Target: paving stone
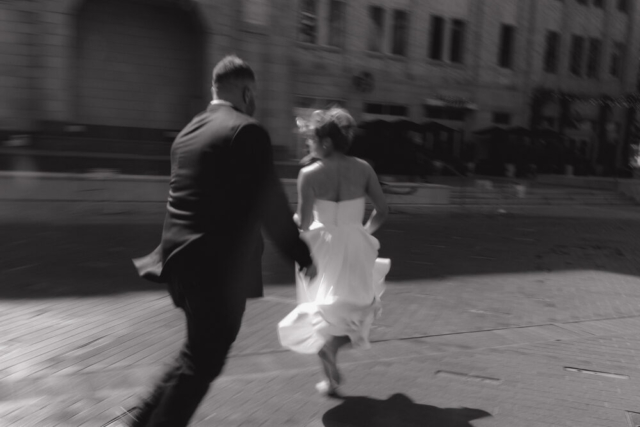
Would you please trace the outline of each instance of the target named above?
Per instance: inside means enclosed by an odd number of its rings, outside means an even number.
[[[640,233],[640,217],[626,211],[592,219],[569,209],[539,216],[516,215],[504,217],[466,213],[417,216],[394,216],[378,235],[382,245],[381,255],[393,258],[382,316],[372,331],[373,348],[369,351],[347,351],[339,357],[346,380],[344,400],[327,399],[315,393],[314,384],[321,379],[318,358],[283,351],[277,342],[276,325],[296,304],[290,266],[270,247],[265,254],[267,298],[249,301],[242,329],[223,374],[199,410],[194,426],[283,426],[362,425],[354,414],[366,408],[383,422],[411,424],[416,418],[433,422],[447,418],[453,426],[628,426],[626,412],[640,407],[640,270],[637,262],[640,246],[633,237]],[[149,285],[135,277],[129,258],[143,254],[158,242],[158,224],[127,226],[0,226],[0,231],[10,244],[0,250],[0,426],[97,426],[116,415],[119,407],[132,404],[180,345],[184,332],[183,316],[173,308],[164,288]],[[604,376],[597,373],[621,374],[629,379]],[[569,372],[567,366],[589,371]]]

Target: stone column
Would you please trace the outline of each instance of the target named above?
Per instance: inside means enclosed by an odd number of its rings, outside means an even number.
[[[265,118],[268,124],[274,145],[281,147],[279,154],[280,160],[289,160],[295,157],[297,140],[294,133],[295,123],[293,114],[294,100],[294,62],[297,21],[297,0],[271,0],[270,15],[270,35],[268,41],[268,54],[265,59],[266,72],[269,79],[269,87],[266,94],[269,100],[268,113]]]
[[[35,75],[37,55],[35,48],[35,37],[37,33],[37,24],[34,13],[35,7],[31,2],[20,1],[22,2],[0,2],[0,74],[2,78],[0,82],[0,91],[2,95],[0,99],[0,129],[20,132],[34,130],[37,97],[34,92],[34,83],[39,76]]]
[[[521,124],[532,123],[532,112],[533,102],[532,98],[534,58],[534,49],[538,33],[538,13],[540,6],[539,0],[528,0],[525,2],[521,1],[520,3],[524,14],[523,21],[527,22],[526,27],[522,29],[526,31],[525,39],[521,45],[524,46],[524,53],[525,57],[523,61],[524,70],[522,70],[521,91]]]
[[[640,7],[637,1],[630,1],[629,6],[627,28],[627,35],[625,43],[625,48],[621,80],[623,92],[627,94],[636,93],[638,90],[637,86],[639,73],[639,62],[638,53],[640,50],[640,40],[638,40],[640,20]],[[636,111],[635,107],[626,107],[623,123],[623,131],[616,150],[616,160],[615,164],[616,168],[622,167],[626,165],[629,157],[632,133],[632,127],[634,122]]]
[[[53,1],[40,3],[40,11],[37,24],[39,28],[38,45],[39,66],[37,70],[37,91],[40,96],[40,119],[46,122],[66,123],[75,121],[74,101],[75,97],[75,87],[73,83],[75,78],[75,38],[77,9],[80,2],[70,2]]]

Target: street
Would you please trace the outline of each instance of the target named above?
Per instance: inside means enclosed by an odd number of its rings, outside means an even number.
[[[318,359],[283,351],[277,342],[276,324],[295,306],[292,267],[268,244],[264,257],[265,299],[250,300],[242,328],[222,377],[214,383],[193,424],[199,426],[294,426],[298,427],[377,426],[401,427],[426,426],[451,427],[478,426],[627,426],[630,411],[640,412],[640,268],[638,264],[640,216],[601,215],[590,219],[582,207],[565,207],[561,215],[487,214],[464,212],[416,216],[394,215],[378,234],[382,247],[380,256],[393,259],[381,317],[372,330],[373,349],[366,351],[347,351],[338,359],[346,380],[343,399],[328,399],[317,394],[313,385],[321,379]],[[164,288],[139,280],[129,259],[152,251],[160,236],[160,225],[1,225],[0,284],[0,426],[98,426],[118,414],[119,407],[131,405],[180,345],[184,328],[181,313],[173,308]]]

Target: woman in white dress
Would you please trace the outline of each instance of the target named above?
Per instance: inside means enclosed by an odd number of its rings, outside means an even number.
[[[309,246],[319,274],[308,284],[302,274],[296,276],[298,306],[278,324],[279,340],[284,347],[303,354],[317,354],[320,358],[327,379],[316,386],[320,392],[335,395],[342,380],[336,363],[338,350],[349,343],[355,348],[368,348],[370,326],[381,310],[380,298],[384,290],[384,279],[390,267],[390,260],[377,258],[380,243],[371,234],[377,230],[387,218],[388,210],[385,198],[377,177],[371,166],[363,160],[346,155],[356,123],[346,110],[336,108],[316,112],[307,128],[310,132],[308,143],[313,156],[319,160],[301,170],[298,179],[298,208],[296,216],[303,238]],[[367,196],[375,208],[364,226],[365,201]]]

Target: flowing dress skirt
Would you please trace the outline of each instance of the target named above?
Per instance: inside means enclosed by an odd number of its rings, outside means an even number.
[[[308,244],[319,273],[310,284],[300,272],[296,276],[298,306],[277,324],[280,343],[285,347],[299,353],[308,354],[317,354],[330,336],[349,336],[353,348],[370,348],[369,335],[373,321],[381,314],[381,297],[385,288],[385,277],[390,268],[390,259],[377,258],[379,246],[379,241],[366,232],[362,224],[332,225],[325,225],[315,222],[309,231],[303,233],[302,237]]]

